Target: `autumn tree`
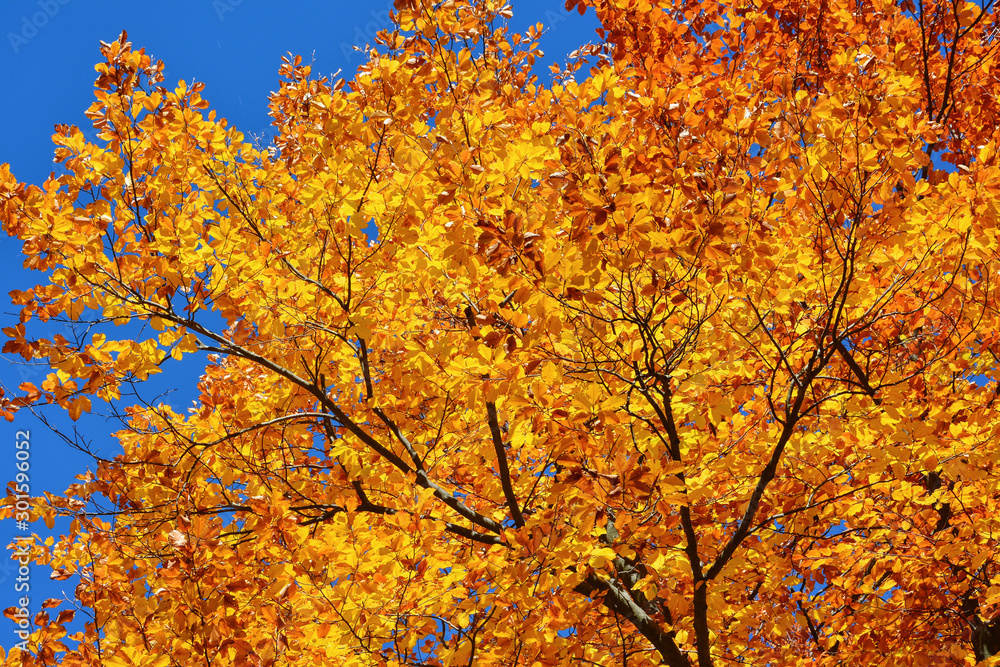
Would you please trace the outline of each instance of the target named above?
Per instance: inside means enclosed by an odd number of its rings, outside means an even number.
[[[298,57],[285,59],[271,104],[274,146],[257,146],[208,109],[200,85],[163,86],[162,66],[122,38],[101,48],[90,142],[76,126],[58,126],[54,139],[61,171],[39,187],[22,184],[0,167],[0,217],[42,282],[11,297],[22,313],[3,350],[52,366],[41,386],[6,387],[5,412],[49,402],[73,415],[122,405],[123,393],[181,360],[205,365],[194,407],[137,403],[123,414],[119,451],[60,496],[35,499],[33,517],[73,516],[70,534],[31,553],[58,578],[81,577],[72,605],[87,615],[86,629],[66,638],[66,619],[39,613],[28,652],[12,650],[7,665],[67,665],[972,665],[1000,652],[1000,421],[997,410],[1000,67],[996,8],[957,0],[569,1],[567,9],[597,13],[601,41],[540,75],[542,25],[516,35],[506,25],[511,9],[494,0],[397,0],[393,22],[352,81],[316,79]],[[51,319],[72,322],[75,336],[42,337],[32,329]]]

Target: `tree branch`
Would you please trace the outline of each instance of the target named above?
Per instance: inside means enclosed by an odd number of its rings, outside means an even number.
[[[592,572],[573,590],[589,597],[594,597],[594,593],[600,593],[602,603],[611,610],[624,616],[650,641],[670,667],[692,667],[687,657],[677,646],[674,631],[665,631],[660,624],[636,603],[617,583]]]
[[[489,425],[497,458],[502,488],[508,505],[510,508],[515,525],[519,528],[524,526],[524,519],[518,504],[511,482],[510,470],[506,458],[506,452],[499,425],[495,403],[487,402],[487,412]]]
[[[881,399],[875,397],[876,390],[871,387],[867,376],[847,349],[841,340],[835,341],[835,348],[847,364],[858,380],[859,383],[866,393],[873,398],[876,405],[881,404]]]

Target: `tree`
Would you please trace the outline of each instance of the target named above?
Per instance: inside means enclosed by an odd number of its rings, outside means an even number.
[[[500,2],[398,0],[394,23],[351,82],[315,79],[299,57],[285,59],[271,108],[277,135],[271,148],[255,146],[207,109],[198,85],[161,86],[161,66],[122,38],[103,47],[91,119],[99,142],[66,125],[53,136],[63,173],[35,188],[0,170],[0,217],[43,284],[12,296],[22,313],[4,349],[52,365],[46,382],[8,390],[4,410],[56,402],[76,418],[189,355],[208,354],[195,406],[183,413],[164,403],[130,406],[117,436],[123,450],[58,497],[37,498],[34,517],[74,516],[69,536],[31,551],[57,577],[81,576],[74,603],[90,621],[66,642],[67,610],[54,622],[41,612],[28,652],[11,651],[9,664],[330,665],[969,665],[1000,649],[998,342],[998,16],[990,3],[785,0],[764,3],[568,1],[568,9],[597,12],[603,42],[582,49],[545,84],[533,73],[542,27],[512,35]],[[75,337],[33,338],[29,328],[55,318],[75,323]]]

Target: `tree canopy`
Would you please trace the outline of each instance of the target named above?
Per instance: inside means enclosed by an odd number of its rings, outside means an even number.
[[[59,404],[73,416],[121,404],[134,386],[180,362],[205,365],[194,407],[139,403],[121,411],[120,449],[65,492],[32,500],[32,518],[74,517],[66,537],[32,546],[33,560],[81,583],[56,620],[40,611],[26,651],[11,650],[10,665],[671,665],[973,665],[1000,652],[1000,420],[997,408],[998,298],[1000,23],[992,1],[700,0],[568,0],[566,9],[597,13],[601,40],[539,74],[543,25],[518,35],[506,27],[512,9],[495,0],[397,0],[393,23],[351,81],[316,78],[298,56],[285,59],[270,107],[276,135],[271,146],[258,146],[209,110],[200,85],[164,86],[162,66],[126,39],[103,44],[90,119],[97,141],[66,124],[53,135],[60,171],[39,187],[22,183],[0,166],[0,217],[41,284],[12,294],[21,322],[6,329],[4,351],[51,365],[46,381],[5,390],[5,416],[35,404]],[[32,334],[51,319],[73,322],[73,336]],[[87,628],[66,637],[74,606]]]

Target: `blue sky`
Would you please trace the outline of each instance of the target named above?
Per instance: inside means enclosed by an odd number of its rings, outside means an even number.
[[[0,127],[0,163],[9,163],[18,180],[40,185],[53,169],[51,136],[56,122],[89,128],[83,113],[93,99],[94,64],[99,60],[98,42],[115,40],[123,28],[133,43],[165,63],[165,85],[172,87],[180,79],[206,82],[203,95],[217,112],[246,134],[270,137],[267,97],[277,86],[280,57],[289,51],[314,64],[314,73],[351,77],[363,58],[353,47],[373,40],[376,31],[387,28],[391,0],[287,0],[281,3],[258,0],[187,0],[171,2],[126,2],[118,0],[1,0],[0,5]],[[32,495],[60,493],[94,462],[63,442],[26,411],[10,423],[0,421],[0,476],[4,484],[16,475],[16,431],[30,430],[30,487]],[[549,28],[541,43],[547,57],[536,65],[540,78],[548,79],[547,67],[584,43],[597,41],[595,17],[566,13],[563,0],[510,0],[514,11],[513,28],[522,31],[534,22],[543,22]],[[42,277],[21,269],[20,243],[0,234],[0,300],[0,323],[4,328],[16,323],[16,310],[5,297],[9,290],[31,288]],[[159,392],[175,390],[168,400],[178,409],[190,404],[203,361],[194,359],[142,394],[151,400]],[[83,439],[109,459],[116,453],[115,424],[96,414],[75,423]],[[29,582],[30,613],[38,613],[45,598],[71,596],[78,580],[50,582],[47,570],[33,567]],[[12,365],[6,358],[0,361],[0,378],[9,389],[24,381],[40,382],[44,377],[43,369]],[[15,592],[17,571],[0,557],[0,609],[11,607],[24,592]],[[11,623],[0,620],[0,645],[8,649],[17,642]],[[0,523],[0,542],[6,544],[22,532],[9,520]],[[70,432],[74,425],[60,413],[46,412],[56,426]],[[28,529],[43,536],[60,534],[39,524]]]

